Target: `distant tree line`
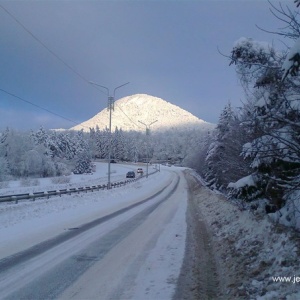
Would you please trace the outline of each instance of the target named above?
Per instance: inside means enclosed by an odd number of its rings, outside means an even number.
[[[184,131],[174,129],[165,133],[152,133],[148,136],[143,132],[134,132],[136,131],[125,132],[121,129],[115,128],[110,137],[108,129],[101,130],[97,127],[88,133],[81,131],[62,131],[46,130],[41,127],[38,131],[22,132],[7,128],[7,129],[0,133],[0,181],[23,177],[44,177],[68,175],[72,172],[77,173],[84,173],[91,172],[91,161],[99,159],[107,160],[109,155],[109,147],[111,138],[111,159],[119,161],[138,162],[143,161],[164,162],[168,161],[194,167],[198,164],[195,153],[200,149],[204,136],[196,130],[190,130]]]
[[[7,128],[5,131],[0,134],[0,180],[3,181],[13,178],[28,177],[43,177],[69,175],[71,170],[79,169],[83,161],[89,162],[91,157],[88,149],[89,145],[83,132],[65,132],[47,131],[42,128],[36,132],[21,132]]]

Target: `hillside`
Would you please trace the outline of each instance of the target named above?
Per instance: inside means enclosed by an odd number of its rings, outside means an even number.
[[[137,95],[128,96],[118,100],[115,103],[114,110],[112,113],[112,131],[117,127],[125,131],[145,131],[145,126],[139,122],[142,122],[147,125],[157,120],[151,127],[151,130],[156,131],[161,131],[173,129],[184,130],[190,129],[205,130],[211,129],[215,125],[204,121],[177,106],[159,98],[144,94],[135,94]],[[86,121],[71,128],[73,130],[80,130],[89,131],[89,128],[94,128],[98,125],[99,129],[102,130],[109,126],[109,111],[106,108],[87,121]]]

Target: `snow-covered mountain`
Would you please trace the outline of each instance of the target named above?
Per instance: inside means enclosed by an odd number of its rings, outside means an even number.
[[[120,99],[114,103],[114,109],[112,112],[112,130],[115,130],[116,126],[124,131],[144,131],[146,127],[141,122],[149,126],[153,121],[154,123],[150,127],[152,131],[161,131],[173,129],[182,130],[198,129],[206,131],[213,128],[214,124],[209,123],[202,120],[177,106],[170,103],[162,99],[152,96],[144,94],[135,94],[137,95],[128,96]],[[99,129],[102,130],[109,126],[109,111],[104,109],[92,118],[82,123],[71,128],[73,130],[80,130],[89,131],[89,128],[94,128],[98,125]]]

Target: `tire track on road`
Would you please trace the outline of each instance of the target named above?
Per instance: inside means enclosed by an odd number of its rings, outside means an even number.
[[[155,210],[165,201],[171,197],[175,192],[180,182],[180,178],[178,174],[174,173],[176,176],[176,183],[168,193],[163,198],[152,205],[144,209],[133,217],[123,223],[115,229],[109,232],[99,239],[92,243],[86,248],[80,251],[53,268],[32,282],[27,284],[11,294],[3,295],[9,299],[51,299],[56,298],[79,277],[95,263],[100,260],[116,245],[128,236],[134,230]],[[155,194],[139,202],[129,206],[116,212],[83,225],[77,229],[68,232],[48,241],[42,243],[36,246],[4,260],[0,261],[0,274],[29,260],[78,235],[128,211],[133,208],[138,206],[159,196],[164,192],[169,185],[167,185]],[[2,269],[3,266],[7,268]]]
[[[122,214],[136,207],[153,199],[158,196],[165,191],[168,186],[166,186],[151,196],[145,199],[126,207],[100,218],[84,224],[78,227],[74,228],[70,228],[70,231],[65,232],[51,239],[45,241],[18,253],[7,257],[0,260],[0,274],[4,273],[9,269],[20,264],[25,262],[63,243],[83,233],[88,230]],[[77,230],[71,230],[75,228]]]

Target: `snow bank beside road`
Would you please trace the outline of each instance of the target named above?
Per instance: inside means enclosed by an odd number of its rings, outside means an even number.
[[[212,234],[212,239],[219,267],[219,279],[222,290],[222,299],[257,299],[261,300],[282,299],[287,299],[291,300],[300,298],[300,282],[293,282],[300,278],[300,271],[298,258],[299,252],[299,240],[293,232],[274,224],[266,217],[257,216],[248,211],[241,211],[235,206],[230,203],[221,195],[217,195],[207,188],[202,185],[194,172],[194,187],[201,216],[205,221]],[[283,280],[291,282],[280,282]]]
[[[7,187],[0,189],[0,195],[40,192],[45,191],[63,189],[67,188],[82,187],[86,185],[92,185],[107,184],[108,176],[108,172],[107,163],[96,162],[96,171],[92,173],[88,174],[72,174],[68,176],[62,176],[61,181],[67,181],[67,183],[55,184],[54,185],[53,181],[59,181],[59,177],[47,178],[42,178],[28,179],[27,186],[23,186],[24,182],[25,181],[19,180],[10,181],[6,183]],[[126,173],[133,170],[135,171],[138,166],[133,165],[129,164],[111,164],[111,181],[115,182],[127,179],[126,178]],[[36,183],[34,185],[30,183]]]

